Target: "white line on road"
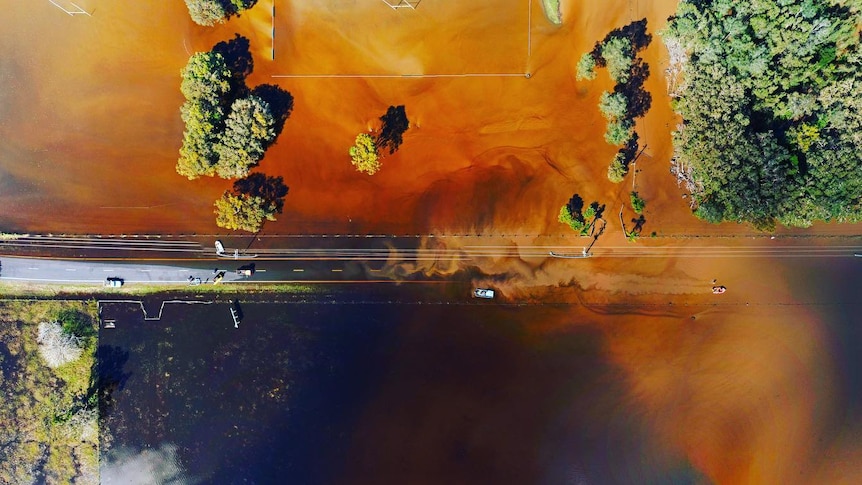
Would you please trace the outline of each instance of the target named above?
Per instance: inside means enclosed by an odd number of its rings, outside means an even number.
[[[335,272],[341,272],[344,270],[340,269],[333,269],[330,271]]]
[[[304,272],[304,269],[293,269],[294,272]]]
[[[76,269],[72,268],[65,268],[66,271],[76,271]]]

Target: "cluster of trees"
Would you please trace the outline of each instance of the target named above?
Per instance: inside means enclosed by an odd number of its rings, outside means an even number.
[[[862,221],[862,98],[856,94],[862,84],[862,51],[858,29],[862,19],[859,9],[849,7],[843,2],[820,0],[785,0],[778,2],[749,2],[738,0],[711,2],[683,0],[669,23],[665,38],[680,44],[687,54],[681,93],[674,106],[683,119],[682,128],[674,134],[675,153],[673,170],[690,191],[696,216],[711,222],[729,221],[746,222],[766,231],[778,224],[806,227],[816,220]]]
[[[244,81],[253,68],[248,39],[237,35],[233,40],[218,43],[211,51],[194,54],[182,71],[181,90],[186,100],[181,109],[181,115],[186,126],[176,168],[178,173],[190,179],[216,175],[227,179],[244,177],[263,157],[268,147],[275,141],[292,109],[292,95],[276,86],[262,85],[250,91]]]
[[[595,201],[585,208],[583,199],[580,195],[574,194],[570,200],[560,208],[558,219],[559,222],[568,226],[574,231],[583,236],[588,235],[597,222],[601,217],[605,206]]]
[[[225,191],[220,199],[216,200],[215,204],[216,223],[220,227],[232,230],[242,230],[250,232],[258,232],[266,220],[275,221],[275,214],[279,214],[283,211],[284,199],[290,189],[285,185],[282,177],[267,176],[260,173],[255,173],[235,182],[232,191]]]
[[[602,92],[599,107],[607,122],[604,138],[609,144],[622,147],[611,162],[608,169],[608,179],[616,183],[622,181],[638,151],[637,136],[634,129],[635,119],[644,115],[651,105],[651,95],[642,87],[649,74],[649,67],[638,55],[639,51],[645,48],[651,40],[651,35],[646,32],[646,18],[610,32],[602,41],[596,43],[592,51],[583,54],[578,63],[576,78],[590,80],[595,79],[597,66],[607,68],[609,75],[615,83],[613,92]]]
[[[290,93],[275,85],[260,85],[250,90],[244,80],[253,71],[253,60],[250,53],[248,39],[238,35],[232,40],[218,43],[210,52],[194,54],[182,72],[181,90],[186,99],[181,109],[181,115],[186,124],[180,155],[176,168],[178,173],[190,179],[215,175],[227,179],[242,179],[235,182],[232,191],[226,191],[215,203],[216,224],[221,228],[259,232],[265,220],[274,220],[277,213],[281,213],[287,189],[280,177],[268,177],[261,173],[250,174],[250,170],[257,165],[280,133],[293,108],[293,99]]]
[[[231,17],[239,14],[243,11],[252,7],[257,3],[257,0],[184,0],[187,6],[192,20],[198,24],[204,26],[213,26],[226,21]]]
[[[380,131],[376,137],[366,133],[361,133],[356,137],[354,145],[349,148],[348,152],[351,157],[351,163],[356,167],[357,171],[372,175],[381,169],[380,156],[380,150],[388,149],[390,155],[396,153],[403,141],[403,135],[409,127],[409,120],[406,115],[405,106],[390,106],[385,114],[379,118],[382,123]]]

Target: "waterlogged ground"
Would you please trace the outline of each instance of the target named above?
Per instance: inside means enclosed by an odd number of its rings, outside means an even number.
[[[861,477],[858,433],[862,415],[857,353],[862,341],[858,328],[859,303],[853,290],[862,282],[853,267],[835,265],[820,274],[814,259],[772,268],[790,284],[774,294],[725,299],[669,295],[664,303],[586,295],[582,304],[498,304],[429,293],[418,303],[338,303],[346,295],[331,294],[317,302],[306,296],[303,303],[244,303],[241,328],[233,328],[227,304],[167,306],[161,322],[144,322],[137,307],[106,306],[118,327],[101,331],[102,344],[115,348],[122,380],[103,428],[102,478],[157,471],[189,483],[518,483],[734,483],[747,482],[828,483]],[[798,274],[811,274],[818,290],[812,292]],[[361,302],[361,294],[352,294],[349,301]]]

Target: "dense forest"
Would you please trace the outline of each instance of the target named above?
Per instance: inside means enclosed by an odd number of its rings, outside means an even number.
[[[680,85],[673,105],[684,121],[674,135],[676,151],[671,169],[690,191],[696,216],[711,222],[732,221],[752,223],[758,229],[771,230],[777,224],[807,227],[817,220],[851,222],[862,220],[862,97],[858,95],[862,79],[862,55],[859,32],[861,2],[857,0],[682,0],[663,37],[671,52],[683,53]]]

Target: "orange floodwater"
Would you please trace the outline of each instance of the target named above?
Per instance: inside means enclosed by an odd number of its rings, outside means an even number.
[[[608,232],[599,243],[625,244],[614,220],[632,185],[607,182],[606,166],[616,150],[603,141],[604,121],[596,108],[600,94],[612,85],[604,71],[591,83],[573,80],[578,57],[612,29],[646,16],[653,41],[641,54],[650,65],[651,110],[637,125],[646,150],[637,164],[637,188],[647,202],[645,233],[688,234],[748,233],[750,229],[734,225],[709,226],[693,219],[668,169],[674,117],[665,94],[665,51],[656,33],[675,8],[676,1],[563,1],[564,26],[549,25],[537,1],[448,2],[424,0],[417,11],[391,11],[378,1],[278,1],[275,39],[271,38],[271,0],[260,0],[253,10],[219,28],[200,28],[190,21],[183,2],[77,1],[94,16],[68,16],[47,2],[4,0],[0,53],[0,230],[29,232],[217,234],[211,203],[231,182],[218,179],[185,180],[173,171],[181,138],[179,72],[191,54],[240,33],[250,39],[256,66],[248,84],[275,83],[294,94],[294,112],[257,170],[282,177],[291,189],[278,222],[267,223],[265,234],[342,233],[429,234],[520,234],[511,244],[533,244],[537,235],[560,237],[565,231],[556,221],[557,212],[573,193],[607,204]],[[839,321],[854,323],[847,307],[820,307],[796,303],[832,301],[827,293],[811,299],[811,290],[835,283],[825,271],[818,283],[805,283],[816,269],[773,260],[657,258],[640,261],[613,258],[584,265],[576,272],[567,261],[484,261],[484,272],[510,276],[502,291],[529,298],[533,288],[573,284],[586,291],[577,297],[594,311],[593,318],[558,317],[535,323],[532,333],[567,332],[572,321],[597,328],[607,345],[602,350],[620,371],[609,376],[624,392],[628,410],[636,408],[654,436],[712,480],[722,483],[822,483],[860,476],[859,416],[850,412],[840,369],[851,367],[833,355]],[[355,172],[346,153],[356,134],[372,128],[388,106],[404,104],[412,124],[398,153],[383,159],[383,169],[372,178]],[[515,76],[310,78],[271,76],[319,74],[456,74],[520,74]],[[719,308],[703,292],[715,277],[734,284]],[[623,307],[609,316],[607,303],[632,300],[657,309],[651,314]],[[857,234],[860,226],[821,226],[819,232]],[[651,306],[673,298],[673,308]],[[697,314],[677,307],[689,303]],[[441,271],[412,266],[411,271]]]

